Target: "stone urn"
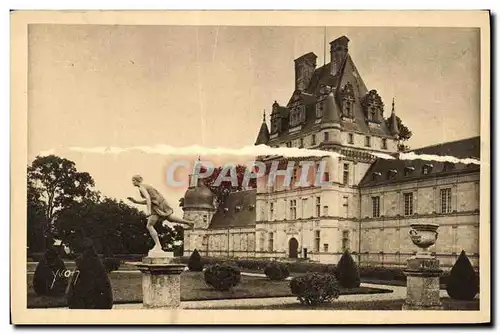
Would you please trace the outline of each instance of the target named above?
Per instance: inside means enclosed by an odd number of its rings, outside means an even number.
[[[427,258],[431,257],[431,253],[428,250],[429,247],[435,244],[438,237],[437,228],[438,230],[439,225],[434,223],[411,223],[410,226],[409,235],[411,240],[416,246],[420,248],[419,252],[417,252],[417,257],[423,257]]]

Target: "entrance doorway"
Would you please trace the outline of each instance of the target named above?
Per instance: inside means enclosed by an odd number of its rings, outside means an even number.
[[[297,258],[298,256],[298,243],[297,239],[293,238],[292,237],[289,241],[289,258]]]

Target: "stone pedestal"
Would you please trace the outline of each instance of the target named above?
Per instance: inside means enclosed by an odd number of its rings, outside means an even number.
[[[175,259],[171,253],[160,252],[152,253],[150,252],[147,257],[143,258],[143,261],[137,265],[138,269],[142,272],[142,281],[143,303],[143,308],[178,308],[180,305],[180,274],[184,271],[185,265],[181,264],[175,263]]]
[[[409,259],[407,263],[407,267],[404,271],[404,273],[407,277],[407,297],[402,309],[405,310],[439,310],[443,309],[440,299],[440,293],[439,278],[442,272],[439,268],[439,261],[431,256],[420,256],[422,257],[417,256]]]

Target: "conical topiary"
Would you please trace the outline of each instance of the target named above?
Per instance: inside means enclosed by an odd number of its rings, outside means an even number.
[[[188,267],[190,271],[201,272],[203,269],[203,264],[201,260],[201,257],[196,248],[191,255],[188,261]]]
[[[341,286],[345,288],[356,288],[360,286],[360,279],[359,270],[350,253],[346,250],[340,259],[336,267],[335,275]]]
[[[91,239],[85,239],[82,244],[83,254],[76,260],[77,272],[74,276],[73,274],[68,295],[68,307],[71,309],[111,309],[113,304],[113,298],[111,284],[107,272],[94,247]]]
[[[473,300],[476,295],[479,291],[478,279],[474,270],[468,258],[463,250],[451,270],[447,282],[446,290],[450,297],[457,300]]]
[[[37,295],[42,296],[42,295],[49,296],[59,296],[64,295],[68,280],[66,274],[66,270],[65,265],[60,255],[54,247],[48,248],[36,267],[33,279],[33,287]]]

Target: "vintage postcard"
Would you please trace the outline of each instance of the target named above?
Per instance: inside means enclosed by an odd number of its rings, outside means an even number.
[[[11,308],[13,324],[367,324],[490,323],[490,19],[488,11],[36,11],[12,11],[11,16],[12,129],[11,248]]]

